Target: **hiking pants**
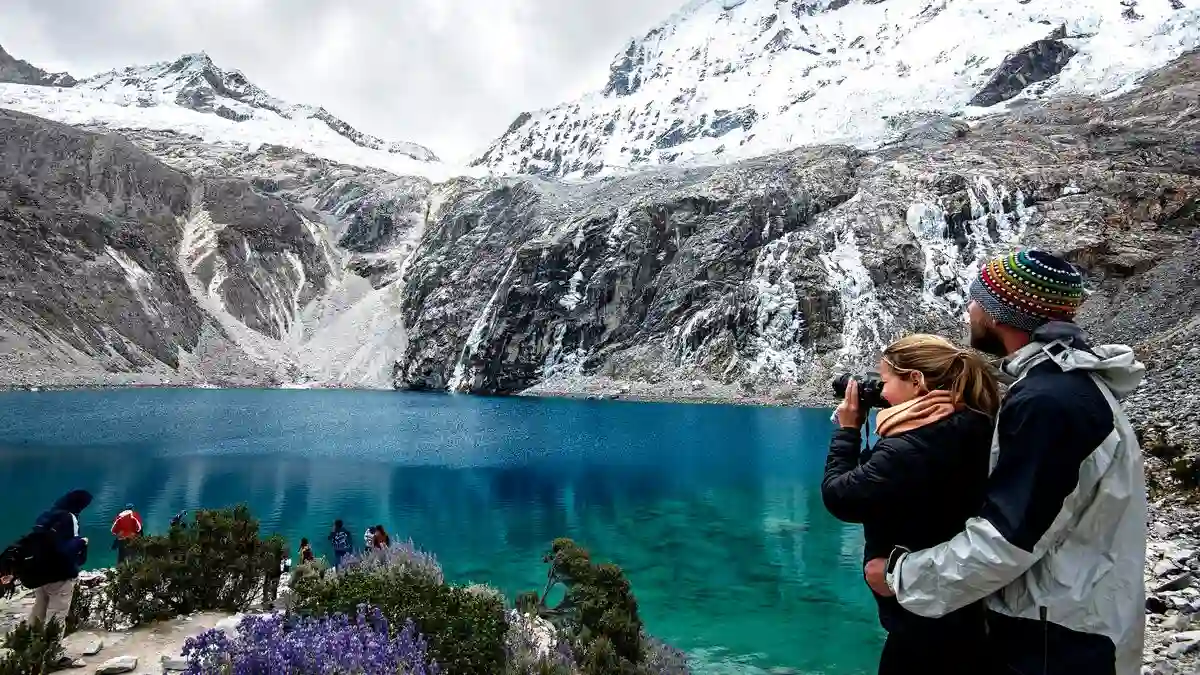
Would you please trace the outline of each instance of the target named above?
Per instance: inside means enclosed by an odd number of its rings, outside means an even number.
[[[924,635],[915,636],[891,633],[887,637],[881,657],[878,671],[880,675],[986,675],[991,672],[986,662],[985,644],[982,640],[962,639]]]
[[[70,607],[77,579],[70,579],[65,581],[49,583],[34,589],[35,601],[29,619],[47,621],[56,617],[65,626]]]

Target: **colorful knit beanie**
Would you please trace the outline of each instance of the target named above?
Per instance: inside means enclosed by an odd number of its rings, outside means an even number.
[[[1041,251],[1027,250],[993,259],[981,268],[979,276],[971,285],[969,294],[995,321],[1029,332],[1050,321],[1072,321],[1083,300],[1083,288],[1082,277],[1074,267],[1060,258]]]

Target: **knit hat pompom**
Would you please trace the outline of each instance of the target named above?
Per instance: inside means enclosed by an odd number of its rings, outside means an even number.
[[[1084,293],[1082,276],[1071,264],[1056,256],[1038,250],[1027,250],[996,258],[985,264],[969,290],[969,294],[995,321],[1029,332],[1050,321],[1072,321],[1083,300]]]

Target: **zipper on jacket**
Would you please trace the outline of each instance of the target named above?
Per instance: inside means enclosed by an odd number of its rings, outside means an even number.
[[[1039,606],[1039,615],[1043,630],[1043,675],[1049,675],[1048,663],[1049,641],[1048,616],[1048,608],[1045,606]]]

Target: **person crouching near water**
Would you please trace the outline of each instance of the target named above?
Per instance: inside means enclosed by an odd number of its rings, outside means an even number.
[[[141,516],[134,509],[133,504],[127,504],[114,520],[110,531],[114,537],[113,548],[117,550],[117,561],[119,565],[128,558],[130,543],[143,532],[143,524]]]
[[[839,427],[832,436],[822,487],[823,500],[830,513],[842,521],[863,524],[865,539],[864,562],[890,553],[896,546],[915,551],[942,542],[960,531],[985,497],[994,420],[1001,402],[997,380],[981,357],[960,349],[941,337],[916,333],[888,345],[879,364],[883,400],[890,405],[877,415],[878,443],[860,459],[862,428],[872,401],[860,399],[858,382],[851,380],[836,414]],[[984,609],[978,602],[935,620],[907,612],[894,599],[876,594],[880,621],[887,634],[878,670],[881,675],[963,673],[964,664],[977,662],[985,652]]]

